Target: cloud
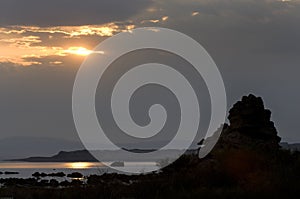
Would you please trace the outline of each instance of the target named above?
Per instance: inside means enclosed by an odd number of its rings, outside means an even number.
[[[241,51],[251,53],[292,53],[299,52],[300,48],[297,44],[300,43],[300,27],[298,24],[300,20],[300,0],[294,0],[287,2],[283,2],[275,0],[188,0],[184,1],[176,0],[157,0],[152,5],[153,11],[150,15],[154,18],[155,16],[159,17],[163,15],[169,16],[168,20],[162,25],[166,27],[178,30],[191,36],[213,51],[223,51],[227,53],[240,53]],[[140,15],[139,18],[148,17],[147,15]]]
[[[163,17],[156,19],[146,19],[141,21],[140,24],[145,25],[156,24],[160,24],[168,20],[170,18],[167,16],[163,16]]]
[[[76,26],[43,27],[33,26],[9,26],[0,28],[0,48],[1,52],[0,57],[0,62],[9,62],[23,66],[37,65],[43,63],[41,58],[54,55],[63,57],[71,53],[78,55],[88,55],[90,50],[86,48],[92,48],[101,41],[101,38],[109,37],[120,32],[129,31],[136,27],[128,22],[116,22],[102,25]],[[28,57],[35,57],[40,59],[42,61],[36,61],[32,62],[27,60]],[[59,59],[55,63],[61,62]]]
[[[190,36],[203,45],[217,63],[224,79],[228,97],[228,103],[232,104],[243,95],[251,92],[263,96],[267,105],[273,112],[273,118],[282,137],[290,139],[286,141],[299,140],[297,119],[300,111],[299,103],[300,99],[299,90],[299,83],[300,25],[300,0],[293,0],[284,2],[276,0],[149,0],[76,1],[46,1],[30,0],[26,1],[4,0],[0,4],[0,59],[0,93],[4,98],[0,108],[2,110],[0,131],[6,136],[25,131],[34,134],[42,133],[60,136],[74,135],[66,132],[74,131],[70,104],[72,87],[76,72],[84,58],[65,51],[84,48],[89,50],[106,38],[121,31],[126,31],[127,27],[160,26],[177,30]],[[29,125],[45,116],[41,124],[36,127]],[[19,67],[21,63],[31,67]],[[12,121],[19,125],[11,126]]]
[[[195,16],[199,15],[199,12],[197,11],[195,11],[191,13],[191,16]]]
[[[97,25],[72,26],[54,26],[50,27],[28,26],[12,26],[0,27],[0,34],[4,34],[8,35],[13,34],[38,33],[44,33],[49,34],[50,37],[51,35],[52,34],[60,34],[64,35],[65,38],[73,38],[73,37],[77,38],[81,36],[90,36],[94,35],[104,37],[112,36],[116,33],[129,30],[134,28],[134,25],[129,22],[124,21],[126,22],[112,22],[107,24]]]
[[[22,25],[47,26],[74,26],[81,25],[102,24],[117,21],[125,20],[151,5],[152,1],[153,0],[83,0],[25,0],[27,1],[20,0],[1,0],[0,7],[0,26],[9,25]]]

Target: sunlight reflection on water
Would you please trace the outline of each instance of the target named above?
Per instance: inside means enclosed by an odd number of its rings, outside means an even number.
[[[68,169],[66,168],[73,169],[84,169],[93,168],[102,167],[104,166],[103,163],[98,162],[94,163],[86,162],[54,162],[38,163],[18,162],[1,162],[0,164],[0,168],[3,169]]]
[[[45,173],[47,174],[61,172],[65,173],[66,175],[75,172],[79,172],[85,176],[94,175],[101,175],[105,173],[123,173],[114,169],[114,167],[111,168],[99,162],[34,162],[0,162],[0,178],[28,178],[32,177],[32,174],[36,172]],[[124,166],[130,169],[135,170],[137,169],[144,170],[148,168],[156,168],[157,164],[154,162],[124,162]],[[61,178],[57,177],[53,177],[59,181],[67,179],[66,177]],[[15,174],[6,174],[6,172],[18,172]],[[104,162],[108,165],[110,165],[114,162]]]

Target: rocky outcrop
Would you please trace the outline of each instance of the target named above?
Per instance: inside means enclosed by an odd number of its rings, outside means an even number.
[[[223,130],[215,148],[248,148],[262,150],[272,150],[280,148],[279,143],[281,139],[277,134],[277,131],[274,124],[271,120],[271,111],[265,108],[262,98],[250,94],[249,96],[244,96],[241,101],[237,102],[230,111],[228,118],[230,123],[229,125],[225,124]]]

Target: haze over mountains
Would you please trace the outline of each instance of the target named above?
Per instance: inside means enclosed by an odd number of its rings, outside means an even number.
[[[85,149],[80,141],[74,141],[61,139],[47,138],[39,137],[41,138],[33,137],[26,137],[21,136],[19,137],[13,137],[2,139],[0,141],[0,160],[17,159],[21,159],[31,157],[50,157],[55,155],[62,151],[73,152],[80,151]],[[100,143],[101,148],[110,150],[106,143]],[[177,142],[178,149],[188,141],[182,141]],[[126,144],[128,149],[133,149],[131,144]],[[133,145],[136,146],[141,146],[141,148],[146,146],[142,143],[139,145]],[[92,143],[92,146],[97,146],[97,143]],[[146,145],[147,149],[151,149],[151,146],[147,146]],[[195,148],[197,144],[193,144],[193,148]],[[84,154],[83,160],[86,158]]]
[[[6,159],[19,158],[27,157],[32,156],[47,156],[55,154],[59,151],[62,150],[70,151],[74,150],[83,149],[83,145],[79,142],[60,139],[49,138],[25,137],[19,136],[21,137],[13,137],[2,139],[0,141],[0,160]]]

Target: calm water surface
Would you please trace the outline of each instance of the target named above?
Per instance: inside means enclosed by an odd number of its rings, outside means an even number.
[[[104,173],[110,173],[114,172],[121,173],[114,169],[110,168],[106,166],[102,163],[96,162],[98,163],[82,162],[50,162],[40,163],[18,162],[0,162],[0,173],[9,172],[19,172],[19,174],[14,174],[10,175],[0,174],[0,178],[28,178],[32,177],[32,174],[36,172],[43,172],[47,174],[52,173],[60,172],[64,172],[66,175],[75,172],[79,172],[86,176],[92,175],[97,174],[95,175],[100,175]],[[125,167],[134,170],[144,170],[148,168],[157,168],[156,163],[154,162],[125,162]],[[55,179],[62,180],[67,180],[67,177],[59,178],[54,176]],[[108,165],[112,162],[107,162]],[[53,177],[49,177],[47,178],[52,179]]]

